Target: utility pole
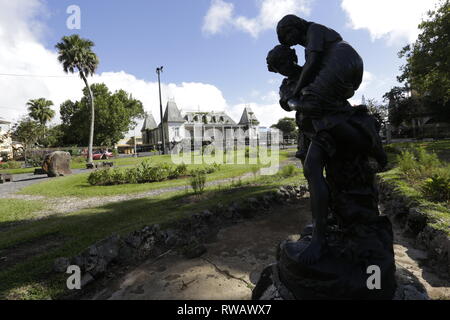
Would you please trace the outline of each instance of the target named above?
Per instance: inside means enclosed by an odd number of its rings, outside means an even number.
[[[164,135],[163,120],[163,116],[162,101],[161,92],[160,77],[160,73],[163,72],[163,66],[157,68],[156,71],[158,75],[159,94],[160,104],[160,108],[161,126],[161,134],[162,150],[162,154],[166,154],[165,139]]]

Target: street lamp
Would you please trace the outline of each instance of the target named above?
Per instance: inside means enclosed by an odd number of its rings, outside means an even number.
[[[159,94],[160,104],[160,108],[161,126],[161,131],[162,149],[162,154],[164,154],[166,153],[165,140],[164,135],[163,120],[162,101],[161,92],[160,77],[160,73],[163,72],[163,66],[157,68],[156,71],[158,75]]]

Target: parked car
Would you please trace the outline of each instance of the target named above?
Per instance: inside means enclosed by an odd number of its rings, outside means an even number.
[[[113,153],[108,150],[98,150],[93,152],[93,160],[105,160],[109,159],[113,157]]]

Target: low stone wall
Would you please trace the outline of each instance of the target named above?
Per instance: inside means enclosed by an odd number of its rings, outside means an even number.
[[[393,224],[402,229],[404,234],[409,237],[414,239],[417,246],[425,250],[428,254],[428,258],[429,264],[437,269],[437,271],[443,274],[450,274],[450,238],[447,233],[432,226],[431,224],[436,223],[435,219],[426,214],[426,210],[420,207],[418,203],[400,192],[396,186],[380,178],[379,183],[380,198],[379,196],[381,211],[390,218]]]
[[[194,258],[203,254],[206,250],[204,243],[211,241],[216,237],[219,229],[246,219],[267,214],[273,206],[285,203],[293,203],[302,199],[307,191],[306,186],[285,186],[273,191],[262,194],[255,198],[250,198],[234,202],[228,205],[218,204],[209,209],[192,215],[173,224],[171,228],[162,230],[159,225],[148,226],[124,236],[114,235],[100,241],[83,251],[80,255],[70,258],[57,258],[54,262],[54,272],[65,273],[69,265],[78,265],[82,272],[81,284],[84,286],[95,280],[101,278],[113,265],[127,265],[136,263],[152,257],[157,258],[169,250],[174,249],[180,250],[186,258]]]

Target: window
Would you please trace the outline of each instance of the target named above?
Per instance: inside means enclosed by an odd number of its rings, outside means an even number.
[[[175,137],[179,137],[179,129],[181,128],[176,127],[178,128],[174,128]]]

